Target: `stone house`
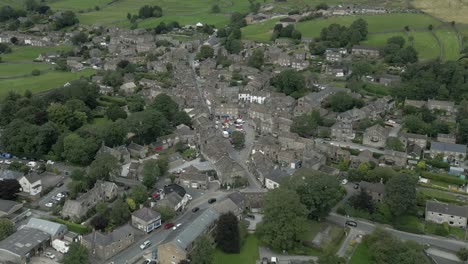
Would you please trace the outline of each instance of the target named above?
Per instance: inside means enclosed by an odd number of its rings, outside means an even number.
[[[118,188],[116,184],[111,182],[106,182],[98,181],[92,189],[85,193],[80,196],[75,200],[67,199],[63,207],[61,212],[61,216],[69,218],[76,220],[80,220],[90,209],[94,207],[97,203],[110,201],[117,197],[118,193]]]
[[[346,123],[351,123],[359,121],[368,117],[367,113],[361,109],[355,108],[349,110],[338,114],[337,116],[337,120]]]
[[[417,100],[413,100],[405,99],[404,105],[406,106],[410,106],[418,108],[420,108],[424,106],[426,106],[426,102],[424,101]]]
[[[184,169],[186,171],[179,175],[178,180],[179,184],[180,184],[188,188],[190,188],[206,190],[211,177],[205,172],[203,172],[192,166],[189,167]]]
[[[360,164],[368,162],[372,162],[377,163],[379,162],[373,157],[373,153],[371,151],[367,150],[363,150],[356,156],[350,156],[350,167],[353,168],[358,168]]]
[[[386,143],[389,133],[388,129],[385,128],[378,124],[366,129],[363,136],[363,145],[379,148],[385,147]]]
[[[169,237],[159,245],[157,249],[158,255],[158,260],[160,264],[171,264],[178,263],[182,260],[188,259],[189,254],[192,252],[195,242],[200,235],[211,233],[214,229],[220,214],[210,207],[202,213],[190,223],[183,227],[183,230],[178,232],[174,235]]]
[[[345,77],[348,73],[348,72],[345,66],[339,65],[326,65],[325,68],[325,74],[328,75],[335,77]]]
[[[385,86],[393,86],[398,84],[401,83],[401,77],[397,75],[383,74],[376,78],[376,81],[380,84],[384,85]]]
[[[42,191],[42,184],[41,175],[38,174],[34,172],[23,176],[19,179],[19,183],[21,187],[22,192],[26,193],[31,196],[39,195]]]
[[[232,183],[237,179],[241,178],[245,178],[246,171],[245,170],[241,165],[229,157],[224,156],[220,159],[214,164],[218,177],[218,178],[221,182],[222,183]]]
[[[366,193],[371,196],[373,201],[378,203],[383,202],[383,201],[385,197],[385,185],[382,183],[373,183],[362,181],[359,184],[359,188]]]
[[[407,162],[407,155],[405,152],[401,152],[390,150],[385,150],[384,155],[381,156],[379,161],[380,163],[385,165],[402,167],[406,166]]]
[[[468,206],[462,206],[453,204],[443,203],[435,201],[427,201],[426,206],[425,217],[426,221],[434,222],[438,224],[448,223],[450,226],[463,228],[467,228]]]
[[[117,254],[135,242],[135,230],[129,225],[127,224],[116,229],[109,233],[105,234],[99,231],[95,231],[87,235],[84,235],[81,240],[81,244],[87,248],[91,255],[103,260],[107,259]]]
[[[149,233],[155,229],[156,229],[161,226],[161,214],[149,208],[145,207],[142,208],[132,213],[131,222],[132,226],[147,233]]]
[[[343,55],[347,54],[346,49],[342,48],[339,49],[335,48],[328,48],[327,50],[326,48],[325,55],[326,61],[331,62],[341,62],[342,60]]]
[[[371,57],[378,57],[380,56],[380,52],[378,48],[374,47],[359,45],[354,45],[352,48],[352,55],[358,56]]]
[[[281,182],[290,175],[285,171],[280,169],[275,169],[269,173],[265,178],[264,185],[267,189],[271,190],[279,187]]]
[[[428,140],[428,136],[427,135],[423,135],[410,133],[400,133],[400,137],[399,138],[402,143],[406,146],[411,145],[417,145],[424,149],[426,148]]]
[[[428,109],[433,110],[440,110],[445,111],[447,115],[451,115],[455,114],[457,109],[456,110],[455,103],[452,101],[447,101],[433,100],[429,100],[428,99],[427,104]]]
[[[122,84],[119,88],[119,90],[128,95],[135,93],[137,87],[135,83],[133,82],[129,82]]]
[[[239,116],[239,109],[238,105],[226,103],[220,103],[222,104],[217,104],[214,108],[214,115],[221,118],[228,117],[235,117]]]
[[[455,163],[462,162],[465,160],[466,156],[466,151],[467,147],[466,145],[447,143],[439,142],[435,141],[431,141],[430,153],[430,157],[435,158],[440,155],[442,156],[444,160],[450,163]]]
[[[452,144],[456,144],[456,136],[452,134],[443,134],[439,133],[437,136],[437,141],[439,142]]]
[[[147,147],[132,142],[127,147],[131,157],[136,159],[145,158],[148,151]]]
[[[355,134],[353,131],[353,128],[351,123],[347,122],[338,121],[333,124],[331,128],[331,137],[339,141],[349,141],[355,138]]]

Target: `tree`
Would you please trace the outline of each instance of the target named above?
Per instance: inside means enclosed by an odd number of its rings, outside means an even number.
[[[97,230],[104,231],[107,226],[108,226],[108,218],[101,214],[98,214],[92,218],[90,224]]]
[[[135,201],[136,203],[141,204],[145,203],[147,201],[148,197],[148,193],[145,187],[141,185],[136,185],[138,186],[133,187],[132,191],[130,195]]]
[[[372,70],[372,66],[369,62],[365,61],[358,61],[352,65],[352,77],[353,77],[357,80],[361,80],[362,78],[363,77],[372,73],[373,69]]]
[[[128,204],[123,201],[119,198],[114,204],[112,208],[112,210],[110,214],[110,219],[112,223],[116,226],[119,226],[125,223],[129,220],[131,215]]]
[[[159,208],[158,206],[158,211],[161,215],[161,219],[163,222],[167,222],[171,220],[176,214],[176,213],[173,208],[168,207],[164,206],[160,206]]]
[[[319,126],[323,124],[323,120],[320,115],[319,111],[314,111],[308,114],[303,114],[294,118],[293,121],[291,128],[290,127],[291,132],[299,134],[302,137],[308,138],[317,134],[316,132]]]
[[[385,200],[393,214],[396,216],[399,216],[407,212],[408,210],[413,209],[416,204],[416,193],[417,177],[410,175],[398,174],[390,179],[387,183],[385,188],[386,192]]]
[[[72,242],[70,246],[68,252],[64,255],[63,259],[63,263],[66,264],[90,264],[89,260],[88,251],[86,247],[84,246],[79,242]]]
[[[213,255],[214,251],[213,242],[211,238],[207,235],[203,235],[197,239],[195,243],[194,248],[191,254],[191,263],[194,264],[212,264],[213,262],[214,257]]]
[[[4,239],[9,236],[15,232],[15,227],[13,222],[8,219],[4,218],[0,219],[0,241]]]
[[[308,169],[304,169],[296,172],[293,176],[289,178],[283,183],[284,187],[294,191],[299,195],[301,203],[307,207],[309,219],[320,219],[326,216],[330,211],[341,199],[344,193],[342,188],[337,180],[329,175]]]
[[[153,159],[148,159],[150,160],[146,160],[143,164],[143,180],[142,184],[149,190],[153,188],[155,186],[154,185],[161,175],[161,170],[160,170],[158,161]]]
[[[211,9],[211,12],[216,14],[221,12],[221,10],[218,4],[214,4]]]
[[[242,132],[238,131],[234,131],[232,134],[232,143],[236,149],[240,149],[244,147],[245,140],[245,136]]]
[[[238,219],[233,213],[230,212],[225,214],[221,215],[218,221],[216,229],[216,235],[215,240],[218,246],[223,252],[228,253],[239,253],[241,245],[240,240],[240,235]]]
[[[344,258],[336,256],[335,254],[331,252],[327,252],[319,257],[317,263],[318,264],[345,264],[346,262]]]
[[[293,248],[296,246],[300,236],[305,230],[307,212],[307,208],[301,203],[299,195],[294,191],[280,187],[267,193],[264,200],[264,215],[262,224],[256,228],[262,242],[278,250],[288,250]]]
[[[114,104],[107,108],[106,113],[107,116],[110,120],[115,121],[118,119],[124,119],[127,117],[127,113],[120,107],[119,106]]]
[[[356,107],[359,108],[361,107],[365,104],[362,100],[354,98],[347,93],[343,92],[339,92],[335,94],[328,97],[326,102],[331,108],[334,112],[344,112],[351,109]]]
[[[95,160],[90,164],[88,175],[91,179],[96,180],[103,180],[108,181],[112,177],[117,175],[119,171],[119,162],[116,157],[106,153],[103,153],[96,156]]]
[[[463,144],[467,144],[468,142],[468,119],[462,119],[459,124],[457,138],[459,143]]]
[[[433,29],[433,25],[431,24],[429,24],[428,29],[430,31],[434,30]]]
[[[464,261],[468,261],[468,248],[462,248],[458,250],[456,254],[457,254],[457,255],[460,259],[460,260]]]
[[[368,25],[367,21],[361,18],[358,19],[354,21],[353,22],[349,28],[351,32],[355,30],[359,32],[361,38],[358,40],[364,40],[367,38],[368,32]]]
[[[259,49],[256,49],[250,57],[248,61],[249,66],[259,69],[263,66],[264,62],[264,54],[263,50]]]
[[[133,95],[131,96],[126,98],[127,102],[127,105],[128,109],[131,113],[136,112],[142,111],[144,110],[145,102],[143,98],[139,95]]]
[[[63,28],[71,26],[75,24],[79,23],[79,21],[76,15],[73,11],[65,11],[63,12],[62,12],[61,16],[58,16],[55,21],[55,27],[58,31],[59,30]]]
[[[167,120],[172,121],[179,110],[179,108],[176,102],[168,95],[164,93],[163,93],[156,96],[153,102],[150,106],[154,109],[159,111],[160,112],[165,116]]]
[[[359,193],[349,198],[349,202],[351,206],[357,209],[367,211],[365,212],[373,213],[375,209],[375,206],[372,200],[372,197],[369,195],[363,190],[362,189]]]
[[[401,140],[395,137],[390,137],[389,139],[388,137],[386,144],[386,148],[390,149],[391,150],[399,151],[401,152],[405,150],[405,146],[404,145],[401,141]]]
[[[315,9],[318,10],[328,10],[329,6],[325,3],[321,3],[317,5],[316,5]]]
[[[68,161],[75,164],[82,165],[86,165],[90,163],[94,156],[98,148],[98,146],[93,138],[83,138],[77,134],[73,133],[65,137],[63,143],[63,157]]]
[[[84,43],[88,41],[88,37],[84,32],[80,32],[72,36],[71,40],[74,45],[79,45]]]
[[[401,48],[403,48],[405,46],[405,42],[406,42],[404,38],[401,36],[394,36],[387,39],[387,44],[394,44]]]
[[[271,84],[280,92],[284,93],[291,96],[295,98],[299,98],[304,94],[305,90],[305,80],[304,76],[300,73],[294,70],[290,69],[283,71],[279,74],[274,77],[270,80]]]
[[[233,12],[231,15],[230,24],[228,25],[232,28],[239,29],[246,26],[247,24],[245,20],[243,15],[241,13],[237,12]]]
[[[211,46],[207,45],[203,45],[200,49],[200,51],[201,52],[197,53],[196,58],[199,60],[204,60],[210,58],[212,58],[214,55],[214,50]]]
[[[14,179],[4,179],[1,181],[0,188],[0,199],[11,200],[12,200],[16,199],[17,193],[19,193],[21,189],[21,185],[19,184],[18,180]]]

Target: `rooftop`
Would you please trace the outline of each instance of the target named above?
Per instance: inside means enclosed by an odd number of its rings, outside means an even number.
[[[161,217],[160,213],[153,210],[149,208],[145,207],[142,208],[134,212],[132,215],[147,222],[157,219],[161,218]]]
[[[442,151],[454,152],[461,153],[466,153],[466,145],[439,142],[435,141],[431,141],[431,150]]]
[[[451,215],[464,217],[468,217],[468,206],[461,206],[452,204],[436,202],[437,201],[427,201],[426,204],[426,211],[434,212]]]
[[[0,251],[6,251],[16,255],[23,256],[25,255],[40,244],[49,239],[50,239],[50,235],[43,231],[33,228],[25,227],[18,230],[15,233],[1,241],[0,242]]]
[[[37,229],[47,233],[53,236],[57,235],[60,231],[65,229],[66,231],[67,227],[65,225],[45,220],[36,218],[31,218],[27,224],[26,226],[28,227]]]

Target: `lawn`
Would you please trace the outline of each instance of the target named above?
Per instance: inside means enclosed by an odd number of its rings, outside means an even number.
[[[468,15],[467,17],[468,9],[468,0],[446,0],[442,1],[440,0],[412,0],[411,3],[413,5],[417,8],[422,10],[425,12],[435,16],[447,22],[456,21],[454,22],[468,24]]]
[[[382,85],[371,83],[366,83],[362,88],[364,91],[370,95],[385,96],[390,94],[390,87],[389,87]]]
[[[448,28],[444,29],[440,29],[435,31],[436,36],[437,36],[442,43],[444,48],[444,59],[447,60],[456,60],[459,58],[460,54],[460,43],[458,39],[457,33],[451,28]]]
[[[439,57],[440,55],[440,48],[434,36],[429,31],[426,31],[422,32],[411,32],[410,35],[413,36],[414,40],[414,48],[417,50],[419,58],[424,60],[425,59],[435,59]]]
[[[93,74],[95,70],[88,69],[78,72],[66,72],[52,71],[42,75],[11,79],[6,79],[0,80],[0,98],[1,98],[7,95],[9,91],[14,91],[23,94],[26,90],[30,90],[34,93],[40,92],[63,86],[67,82],[80,78],[82,76],[89,76]]]
[[[307,223],[306,227],[306,231],[303,233],[303,237],[300,238],[301,240],[308,241],[312,242],[316,235],[320,232],[322,228],[324,223],[310,220],[308,220]]]
[[[243,245],[239,254],[227,254],[218,249],[217,248],[214,254],[214,264],[255,264],[259,257],[259,242],[255,235],[248,235]]]
[[[80,11],[86,11],[90,9],[94,9],[95,6],[100,6],[98,7],[103,8],[107,6],[113,0],[82,0],[78,1],[74,0],[62,0],[58,1],[54,1],[50,3],[50,6],[55,10],[69,10],[77,12]]]
[[[372,260],[370,256],[370,252],[369,249],[365,243],[362,243],[358,245],[349,263],[350,264],[368,264],[372,263]]]
[[[271,40],[271,36],[274,26],[279,20],[279,18],[275,18],[277,19],[271,19],[264,22],[260,23],[253,24],[246,27],[242,28],[242,38],[247,39],[262,42],[267,42]]]
[[[407,34],[403,32],[397,32],[393,33],[389,33],[373,34],[368,35],[367,40],[361,42],[362,45],[377,46],[382,46],[386,45],[388,39],[394,36],[402,36],[406,41],[406,43],[408,43]]]
[[[42,63],[15,63],[9,64],[5,63],[1,63],[0,66],[0,79],[7,77],[19,77],[27,75],[31,75],[32,70],[36,69],[42,71],[46,70],[51,68],[51,65]]]
[[[246,12],[248,11],[249,4],[248,0],[229,1],[203,0],[192,1],[190,0],[163,0],[155,2],[154,0],[140,0],[137,5],[133,0],[124,0],[116,1],[111,4],[107,4],[101,5],[106,1],[100,0],[97,3],[101,4],[99,11],[94,10],[78,14],[81,23],[90,25],[97,24],[129,26],[130,24],[126,17],[128,13],[137,14],[140,7],[147,5],[159,5],[163,10],[163,17],[159,18],[152,18],[137,22],[140,27],[154,27],[163,21],[167,22],[176,21],[182,24],[194,24],[198,22],[212,24],[219,27],[228,23],[230,18],[230,13],[235,11]],[[80,6],[84,8],[92,8],[96,5],[89,0],[85,0]],[[211,8],[217,2],[221,9],[221,13],[217,14],[211,13]],[[56,1],[56,6],[66,8],[67,5],[62,2],[76,2],[73,0]]]
[[[47,47],[22,46],[20,46],[14,47],[12,52],[7,54],[2,54],[2,59],[4,62],[23,61],[32,61],[38,57],[41,53],[60,51],[67,51],[72,49],[72,47],[71,46],[63,45],[59,45],[61,46]]]

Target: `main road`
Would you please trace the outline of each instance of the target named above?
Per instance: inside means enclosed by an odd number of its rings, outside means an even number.
[[[400,239],[405,240],[412,240],[419,243],[419,244],[428,245],[445,250],[450,251],[456,251],[462,248],[466,248],[468,245],[468,243],[456,240],[433,236],[413,234],[396,230],[387,226],[382,226],[382,228],[388,231]],[[363,233],[368,234],[373,232],[373,231],[378,225],[367,221],[355,219],[351,219],[344,216],[339,215],[335,213],[331,213],[327,218],[328,221],[336,224],[344,226],[347,220],[351,220],[357,222],[357,227],[354,228]]]

